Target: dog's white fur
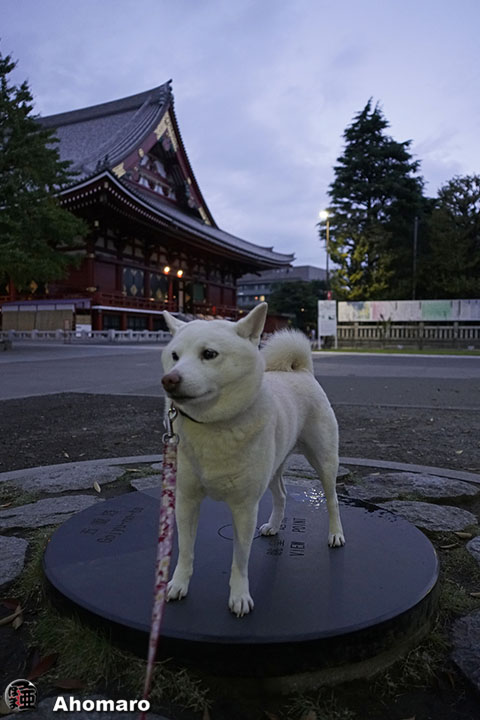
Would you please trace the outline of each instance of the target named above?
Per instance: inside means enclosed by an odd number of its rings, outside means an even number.
[[[205,495],[227,502],[232,514],[234,531],[233,560],[231,569],[229,607],[238,617],[247,614],[253,607],[248,578],[248,562],[257,520],[258,504],[268,486],[272,492],[273,506],[269,520],[259,528],[263,535],[276,535],[283,519],[286,495],[282,472],[287,457],[296,445],[318,473],[325,492],[329,517],[329,546],[336,547],[343,545],[344,539],[335,486],[338,466],[338,432],[336,419],[325,393],[314,378],[310,344],[302,333],[295,331],[281,331],[272,336],[260,352],[258,348],[268,306],[264,302],[254,308],[246,317],[235,323],[223,320],[182,322],[165,311],[164,317],[174,337],[161,354],[165,373],[162,381],[168,394],[180,412],[174,428],[179,435],[176,512],[180,556],[168,588],[168,601],[186,596],[193,567],[194,547],[200,504]]]

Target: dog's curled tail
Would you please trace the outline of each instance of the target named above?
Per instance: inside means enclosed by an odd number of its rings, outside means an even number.
[[[273,334],[267,341],[262,350],[266,366],[266,371],[292,371],[307,370],[313,374],[313,367],[310,342],[304,334],[299,331],[291,330],[282,330]]]

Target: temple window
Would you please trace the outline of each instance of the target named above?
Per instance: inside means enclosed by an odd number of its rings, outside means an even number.
[[[126,295],[134,297],[138,296],[142,297],[144,294],[144,272],[136,268],[124,267],[123,270],[123,290]]]

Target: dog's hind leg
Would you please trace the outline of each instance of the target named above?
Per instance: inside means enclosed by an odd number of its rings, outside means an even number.
[[[310,418],[301,434],[300,441],[302,451],[308,461],[318,474],[325,494],[329,519],[329,528],[328,543],[330,547],[339,547],[345,545],[345,539],[340,516],[336,487],[336,480],[338,469],[338,431],[336,421],[332,413],[332,417],[316,417]]]
[[[284,464],[282,464],[274,475],[269,486],[272,496],[272,511],[268,522],[264,524],[259,528],[262,535],[274,535],[278,533],[280,526],[283,521],[286,501],[286,491],[283,476],[283,472]]]

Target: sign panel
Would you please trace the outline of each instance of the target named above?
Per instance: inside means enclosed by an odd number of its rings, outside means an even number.
[[[318,337],[336,336],[337,330],[336,300],[318,300]]]

